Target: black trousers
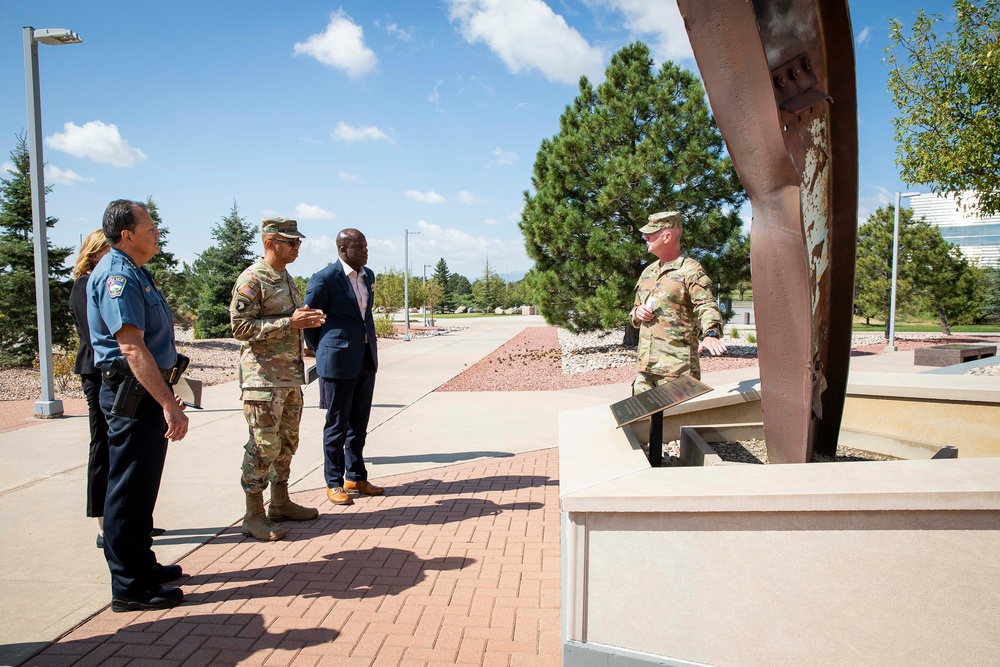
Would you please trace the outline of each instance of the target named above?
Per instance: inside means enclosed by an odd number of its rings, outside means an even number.
[[[111,575],[112,597],[140,595],[156,585],[151,580],[152,569],[156,562],[150,532],[153,527],[152,515],[160,484],[167,449],[166,422],[160,405],[148,393],[143,397],[133,419],[110,414],[116,392],[103,385],[100,391],[101,407],[108,422],[109,462],[108,487],[104,510],[104,550]]]
[[[105,498],[107,494],[109,457],[108,446],[108,424],[100,405],[99,395],[102,384],[100,373],[81,374],[81,385],[87,400],[90,432],[88,467],[87,502],[86,517],[102,517],[104,513]]]
[[[370,350],[366,350],[365,359],[359,377],[349,380],[324,378],[323,389],[327,410],[323,434],[324,454],[324,474],[328,488],[342,487],[345,478],[354,481],[368,480],[368,474],[364,463],[363,455],[375,384],[376,374]]]

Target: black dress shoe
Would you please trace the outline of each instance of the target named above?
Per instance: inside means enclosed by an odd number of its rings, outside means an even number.
[[[175,606],[183,600],[183,592],[178,588],[165,588],[157,586],[136,597],[122,596],[113,598],[111,608],[113,612],[139,611],[168,609]]]
[[[156,563],[153,568],[150,579],[157,584],[161,584],[175,580],[184,575],[180,565],[163,565]]]
[[[166,531],[165,529],[159,528],[154,527],[150,532],[150,536],[152,537],[156,537],[164,534]]]
[[[96,538],[96,544],[97,548],[103,549],[104,545],[104,537],[102,533],[99,533]]]

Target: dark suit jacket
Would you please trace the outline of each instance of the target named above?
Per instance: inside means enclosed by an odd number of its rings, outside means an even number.
[[[340,260],[313,274],[309,281],[304,300],[309,307],[322,310],[326,315],[326,321],[322,327],[303,329],[306,344],[316,352],[316,365],[318,376],[334,379],[354,379],[360,376],[366,348],[365,337],[367,333],[373,361],[377,370],[377,348],[374,321],[372,311],[375,274],[367,267],[363,267],[368,293],[366,313],[360,312],[354,291]]]

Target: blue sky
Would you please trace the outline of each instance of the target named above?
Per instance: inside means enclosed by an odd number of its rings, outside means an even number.
[[[404,228],[421,233],[409,237],[409,257],[414,275],[444,256],[451,270],[475,279],[486,264],[514,280],[530,267],[517,225],[539,142],[557,132],[559,116],[576,95],[578,76],[586,74],[597,84],[613,52],[635,39],[649,43],[658,63],[668,58],[697,69],[675,4],[669,0],[419,0],[278,3],[253,0],[134,2],[8,0],[0,5],[0,80],[6,93],[0,106],[0,160],[4,160],[27,123],[21,26],[70,28],[80,34],[83,44],[39,48],[46,183],[55,186],[47,201],[47,213],[60,219],[50,237],[56,244],[77,247],[81,236],[98,227],[105,206],[111,199],[154,197],[170,234],[167,248],[187,263],[211,243],[210,229],[236,203],[252,224],[268,213],[296,217],[308,238],[291,272],[306,277],[337,257],[334,242],[338,229],[356,226],[368,236],[372,269],[403,265]],[[882,61],[890,17],[910,24],[918,7],[950,17],[952,4],[939,0],[850,1],[857,56],[860,135],[860,216],[867,216],[900,188],[890,121],[895,111],[886,89],[887,67]]]

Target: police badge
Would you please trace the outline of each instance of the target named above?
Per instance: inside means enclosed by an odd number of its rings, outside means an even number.
[[[106,281],[106,285],[110,298],[118,298],[123,292],[126,282],[126,278],[123,276],[109,276]]]

